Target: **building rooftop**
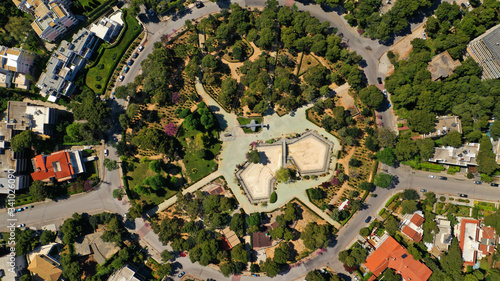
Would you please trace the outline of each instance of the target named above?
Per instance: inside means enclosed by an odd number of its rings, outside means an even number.
[[[235,232],[229,229],[229,227],[226,227],[226,228],[222,230],[222,233],[226,239],[230,247],[231,248],[232,248],[241,243],[240,239],[237,236]]]
[[[385,235],[379,243],[377,248],[367,259],[365,265],[375,276],[379,276],[384,271],[388,268],[395,269],[396,273],[401,275],[404,280],[421,281],[428,280],[432,272],[427,266],[419,261],[414,260],[413,256],[391,236]]]
[[[421,241],[422,239],[422,235],[407,225],[405,225],[402,230],[402,233],[409,237],[411,239],[415,242],[417,243]]]
[[[443,147],[435,148],[434,157],[427,161],[433,162],[466,167],[469,166],[477,166],[477,153],[478,155],[480,145],[477,143],[468,143],[459,148],[449,147]]]
[[[107,18],[101,18],[97,24],[92,24],[89,30],[93,32],[97,35],[96,36],[107,42],[109,42],[113,39],[117,37],[123,25],[111,19]],[[120,14],[121,16],[121,11]]]
[[[462,219],[460,226],[460,247],[462,250],[462,257],[464,261],[464,265],[469,265],[473,266],[476,262],[477,251],[479,246],[478,240],[479,228],[478,230],[479,225],[479,221],[474,219]]]
[[[46,281],[57,281],[61,275],[62,271],[57,264],[48,258],[42,255],[37,255],[31,262],[28,267],[28,268],[33,274],[37,275],[41,278]]]
[[[482,75],[482,79],[496,79],[500,78],[500,24],[493,27],[488,30],[483,34],[470,42],[467,47],[467,51],[470,56],[480,65],[483,70]]]
[[[137,270],[131,266],[130,265],[126,265],[120,269],[107,279],[109,280],[107,281],[141,281],[145,280],[145,278],[139,274],[136,273]]]
[[[428,134],[421,135],[424,137],[440,137],[445,135],[453,131],[458,131],[456,132],[462,133],[462,128],[460,119],[456,116],[441,116],[437,117],[437,122],[434,131]]]
[[[272,237],[268,234],[271,227],[267,226],[265,231],[254,232],[252,235],[252,242],[253,248],[254,250],[260,248],[268,247],[272,245],[273,241]]]
[[[435,81],[441,78],[445,78],[452,74],[454,69],[461,65],[460,60],[453,60],[447,50],[433,57],[427,68],[428,71],[431,72],[431,77],[433,81]]]
[[[74,178],[77,174],[85,172],[85,168],[80,151],[71,151],[67,150],[65,151],[61,151],[55,152],[49,155],[37,155],[32,159],[34,170],[36,172],[31,173],[33,180],[39,180],[47,182],[55,179],[59,182],[65,181]]]
[[[109,242],[104,242],[101,237],[105,233],[102,229],[94,233],[79,238],[75,243],[75,251],[78,255],[85,256],[93,253],[95,260],[101,265],[105,263],[107,259],[111,258],[114,255],[120,250],[120,247],[116,246],[115,243]]]

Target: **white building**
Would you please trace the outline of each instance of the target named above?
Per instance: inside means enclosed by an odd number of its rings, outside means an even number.
[[[47,63],[46,72],[42,73],[37,83],[37,87],[41,89],[40,95],[48,97],[48,101],[55,102],[61,95],[70,96],[74,89],[73,80],[80,69],[84,67],[87,61],[91,56],[93,51],[97,44],[98,40],[94,33],[84,28],[74,35],[72,43],[63,40],[57,51],[55,51]]]
[[[105,18],[101,18],[97,24],[93,23],[90,28],[90,31],[95,33],[96,36],[103,40],[107,42],[111,41],[117,37],[122,27],[123,23],[123,22],[120,23],[112,19],[103,17]],[[117,11],[120,17],[120,19],[122,14],[121,11]],[[117,17],[112,17],[115,18]]]
[[[16,87],[24,89],[28,89],[29,85],[29,82],[26,77],[26,74],[31,74],[35,57],[33,53],[26,51],[22,49],[14,48],[10,48],[0,45],[0,87],[12,87],[12,83]]]

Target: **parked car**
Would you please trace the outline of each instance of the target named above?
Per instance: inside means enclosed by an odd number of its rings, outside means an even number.
[[[139,45],[138,51],[141,52],[144,48],[145,47],[141,45],[140,47]]]
[[[195,6],[197,7],[195,8],[202,8],[204,5],[202,1],[198,1]]]
[[[132,57],[135,59],[137,58],[139,54],[137,53],[138,52],[134,53]]]
[[[26,225],[24,224],[20,224],[16,226],[19,228],[24,227]]]
[[[365,221],[365,223],[369,223],[370,222],[372,217],[370,216],[369,215]]]
[[[187,256],[186,255],[184,252],[180,252],[180,256],[183,257]]]
[[[419,189],[421,190],[419,191],[424,193],[428,191],[425,189]]]
[[[442,176],[437,177],[441,180],[446,180],[449,178]]]
[[[134,62],[134,60],[130,59],[132,60],[129,60],[127,64],[129,65],[127,66],[131,66]]]
[[[26,206],[21,209],[25,210],[29,208],[28,207]]]
[[[104,155],[107,156],[109,155],[109,150],[107,149],[104,150]]]
[[[124,69],[124,73],[128,73],[128,72],[130,69],[130,67],[126,66]]]
[[[383,89],[382,91],[385,97],[386,95],[387,97],[387,93],[388,93],[386,89]]]
[[[381,77],[377,77],[377,80],[379,84],[382,84],[383,82]]]
[[[469,8],[471,6],[469,2],[467,2],[469,1],[465,2],[466,7]]]
[[[121,83],[124,79],[124,77],[122,74],[119,78],[119,80]]]
[[[437,177],[434,175],[430,175],[427,177],[434,179]]]
[[[460,197],[466,198],[469,196],[466,194],[459,194]]]
[[[490,185],[494,187],[499,187],[499,184],[495,183],[491,183]]]
[[[425,41],[427,38],[425,33],[422,33],[422,37]]]
[[[16,211],[16,212],[20,212],[24,210],[22,208],[18,208]]]
[[[482,183],[481,181],[474,181],[474,184],[479,185],[483,184]]]
[[[185,273],[183,270],[182,272],[178,274],[178,278],[180,278],[185,275]]]

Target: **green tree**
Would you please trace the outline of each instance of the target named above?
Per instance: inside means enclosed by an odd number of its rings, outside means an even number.
[[[434,147],[435,141],[430,138],[426,138],[424,139],[418,139],[416,142],[419,152],[421,160],[426,160],[434,157]]]
[[[382,147],[387,147],[394,148],[396,143],[397,135],[389,129],[385,127],[383,127],[377,130],[377,136],[378,144]]]
[[[219,93],[218,100],[224,107],[230,107],[232,106],[237,95],[237,91],[238,87],[237,80],[232,78],[222,80],[221,89]]]
[[[441,256],[441,265],[443,269],[447,274],[453,278],[457,278],[461,276],[463,263],[462,258],[462,253],[459,244],[458,239],[454,236],[449,247],[448,252]]]
[[[164,262],[168,262],[170,260],[174,259],[174,257],[175,257],[173,253],[167,250],[164,250],[161,254],[162,261]]]
[[[239,213],[237,213],[232,216],[229,226],[231,228],[229,229],[235,232],[239,237],[242,237],[243,236],[245,231],[244,229],[244,225],[245,221],[243,215]]]
[[[279,183],[280,182],[287,182],[289,181],[291,176],[290,171],[289,169],[282,167],[276,171],[275,176]]]
[[[492,137],[494,140],[498,140],[500,137],[500,121],[495,121],[491,124],[490,129],[490,133]]]
[[[32,197],[34,201],[41,201],[45,200],[48,195],[48,188],[46,184],[46,183],[36,180],[38,181],[33,181],[33,182],[29,188],[29,193]]]
[[[393,166],[395,163],[396,157],[394,153],[394,149],[389,147],[387,147],[382,150],[377,152],[376,155],[377,159],[381,162],[389,166]]]
[[[11,140],[11,149],[15,152],[22,152],[28,150],[32,147],[36,149],[37,149],[40,144],[41,140],[41,137],[39,136],[34,132],[30,130],[24,130],[19,134],[15,135]]]
[[[241,243],[237,245],[232,249],[231,250],[231,256],[233,260],[239,262],[243,263],[247,263],[248,261],[248,256],[249,254],[245,248],[245,244],[243,243]]]
[[[477,161],[479,165],[478,167],[478,171],[487,175],[491,175],[494,171],[498,169],[498,164],[496,163],[495,156],[492,149],[492,145],[488,137],[488,136],[485,135],[481,138],[480,143],[480,149],[477,157]]]
[[[287,242],[282,242],[275,248],[274,255],[274,261],[278,264],[286,264],[288,260],[290,253],[290,249]]]
[[[369,107],[373,109],[377,109],[382,103],[384,99],[384,96],[378,87],[374,85],[367,86],[369,87],[364,88],[359,92],[359,96],[362,102]]]
[[[406,200],[418,200],[420,197],[417,191],[413,189],[405,189],[403,193],[403,198]]]
[[[436,117],[434,113],[421,110],[414,110],[409,112],[409,115],[407,121],[409,125],[413,130],[423,134],[427,134],[433,131],[435,127],[436,119]]]
[[[248,161],[252,163],[259,163],[261,159],[260,158],[260,153],[255,149],[251,151],[247,154],[248,158]]]
[[[252,225],[260,225],[261,223],[261,214],[258,212],[257,212],[249,215],[246,219],[246,221],[247,225],[251,226]]]
[[[392,183],[394,179],[393,175],[384,173],[379,173],[375,176],[374,180],[374,184],[379,187],[384,188],[388,188]]]
[[[173,272],[173,267],[171,263],[166,263],[159,265],[159,266],[156,272],[159,277],[162,278],[169,275]]]
[[[162,168],[161,169],[161,165],[160,161],[156,160],[149,162],[149,169],[155,173],[159,174],[160,173]]]
[[[303,240],[304,244],[308,249],[313,250],[318,249],[316,248],[326,247],[330,238],[332,234],[331,229],[329,225],[318,225],[315,221],[307,224],[305,229],[301,234],[301,239]]]
[[[273,260],[269,258],[267,258],[265,262],[263,262],[260,266],[262,271],[266,273],[268,277],[274,278],[272,277],[276,277],[280,270],[280,266]]]
[[[411,214],[417,210],[418,210],[418,206],[417,208],[418,202],[411,200],[404,200],[402,204],[402,214]]]
[[[384,272],[383,279],[383,280],[388,281],[400,281],[402,280],[402,276],[396,273],[394,269],[390,268],[389,268]]]
[[[368,236],[370,233],[370,229],[367,227],[365,227],[361,229],[360,230],[359,234],[364,237]]]
[[[391,236],[394,236],[399,229],[399,223],[397,219],[393,216],[391,215],[386,221],[386,226],[385,224],[386,229]]]
[[[21,256],[25,255],[33,250],[34,246],[36,245],[36,241],[32,234],[32,230],[30,229],[26,229],[22,230],[16,227],[15,232],[15,239],[16,237],[15,244],[15,249],[16,255]]]
[[[416,244],[410,244],[408,247],[408,252],[412,255],[414,260],[421,260],[423,258],[422,254],[417,246],[416,248],[415,245]]]
[[[365,262],[367,255],[367,253],[366,249],[362,248],[354,248],[352,249],[343,251],[339,253],[339,260],[350,267],[358,266],[359,265]]]
[[[461,134],[457,131],[453,131],[442,137],[442,139],[443,145],[447,146],[451,146],[457,148],[461,147],[462,145],[462,138]]]
[[[55,241],[56,235],[56,233],[52,231],[48,230],[47,230],[43,232],[40,237],[40,242],[45,245],[49,244]]]

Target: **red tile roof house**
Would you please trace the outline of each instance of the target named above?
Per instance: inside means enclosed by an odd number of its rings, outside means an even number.
[[[469,265],[473,266],[479,260],[495,251],[498,238],[495,232],[495,229],[491,227],[480,227],[480,221],[473,219],[467,219],[463,218],[460,223],[458,237],[459,237],[460,245],[464,262],[464,265]]]
[[[421,211],[417,211],[411,215],[411,217],[408,215],[405,216],[404,225],[402,229],[402,233],[404,234],[415,242],[417,243],[421,241],[422,240],[423,232],[422,225],[424,221],[425,220]]]
[[[427,266],[419,261],[414,260],[412,255],[392,237],[388,235],[385,235],[378,244],[376,249],[367,259],[365,265],[373,274],[375,276],[379,276],[388,268],[394,269],[396,273],[401,275],[404,280],[409,281],[426,281],[431,276],[432,272]]]
[[[35,172],[31,173],[33,180],[39,180],[45,182],[55,181],[60,182],[66,181],[75,178],[77,174],[83,173],[86,171],[82,156],[80,151],[74,151],[67,150],[55,152],[49,155],[43,155],[43,154],[35,156],[32,160],[33,167]]]
[[[479,234],[480,239],[479,252],[481,258],[488,255],[492,253],[496,250],[496,246],[498,239],[498,237],[494,228],[490,227],[482,227],[480,231],[480,236]]]

